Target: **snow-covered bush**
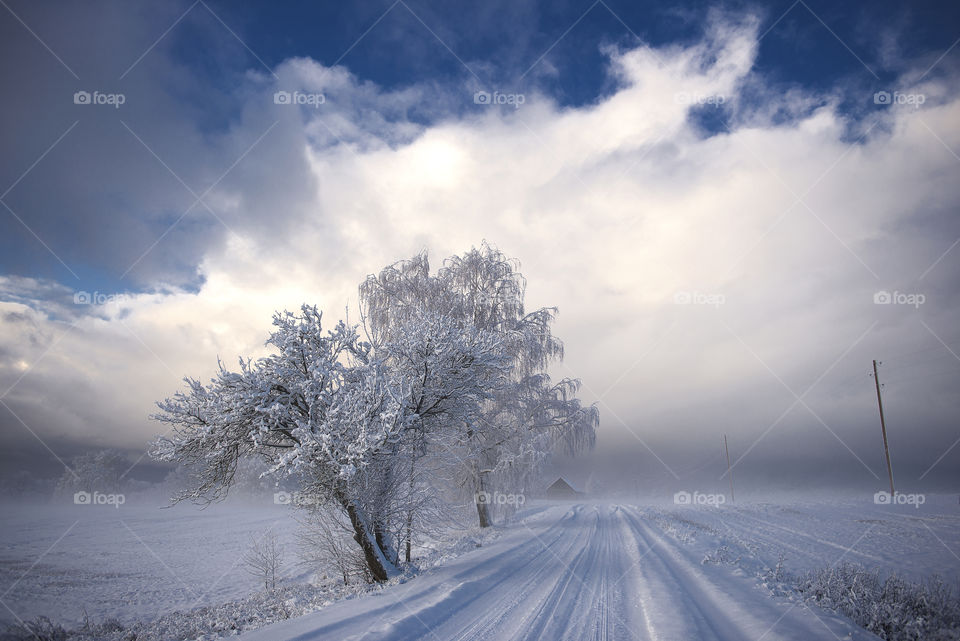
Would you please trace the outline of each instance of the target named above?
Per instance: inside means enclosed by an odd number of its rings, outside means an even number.
[[[283,547],[269,529],[260,535],[252,538],[248,549],[242,559],[249,573],[255,576],[264,583],[264,589],[268,591],[276,589],[277,581],[283,561]]]
[[[805,598],[824,608],[841,612],[866,629],[889,641],[943,641],[960,639],[960,595],[936,576],[923,583],[910,582],[894,574],[884,575],[877,571],[869,571],[855,564],[843,563],[836,566],[806,573],[797,579],[797,589]]]
[[[142,621],[124,625],[112,619],[98,624],[87,623],[78,628],[66,629],[42,617],[23,626],[14,626],[0,636],[1,641],[189,641],[233,636],[243,631],[255,629],[320,609],[336,598],[348,596],[347,591],[331,592],[328,588],[306,585],[283,586],[269,592],[261,592],[242,600],[211,606],[205,606],[188,611],[165,614],[151,621]]]
[[[720,545],[714,552],[706,554],[701,562],[703,564],[726,565],[737,565],[740,561],[742,557],[733,553],[727,545]]]
[[[12,625],[0,635],[0,641],[67,641],[69,637],[68,632],[61,626],[53,623],[46,617],[40,616],[32,620]]]
[[[298,555],[302,563],[312,569],[317,570],[335,569],[345,586],[356,582],[369,583],[373,580],[362,554],[352,539],[353,532],[349,522],[344,518],[341,512],[327,505],[317,505],[306,511],[298,521],[300,527],[297,533]]]

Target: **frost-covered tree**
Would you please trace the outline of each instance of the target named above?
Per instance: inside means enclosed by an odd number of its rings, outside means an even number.
[[[84,454],[72,459],[70,467],[64,471],[57,485],[57,494],[72,494],[79,491],[91,493],[95,492],[112,493],[119,492],[123,481],[123,476],[130,469],[130,464],[119,451],[105,449]]]
[[[447,455],[456,468],[456,479],[474,495],[480,526],[490,525],[489,504],[479,498],[498,484],[510,484],[512,488],[525,487],[530,474],[535,474],[553,451],[575,454],[592,446],[599,417],[596,406],[584,406],[576,396],[580,383],[572,378],[553,383],[546,371],[551,363],[563,359],[563,344],[550,332],[557,310],[549,307],[526,313],[524,303],[526,283],[517,265],[488,244],[451,259],[433,276],[425,253],[389,266],[376,275],[370,275],[361,286],[361,312],[365,330],[374,348],[396,339],[410,319],[426,314],[438,315],[457,324],[498,336],[509,366],[508,381],[492,394],[474,421],[461,425],[456,438],[439,444],[443,448],[432,453]],[[423,448],[414,455],[427,456],[428,450]]]
[[[222,364],[209,385],[187,378],[185,390],[158,404],[156,419],[173,427],[172,435],[158,439],[153,454],[161,460],[183,462],[195,470],[195,485],[175,499],[215,500],[224,497],[234,480],[239,459],[256,456],[270,462],[270,474],[300,478],[303,489],[319,500],[337,505],[347,516],[371,574],[375,581],[385,581],[397,573],[397,524],[391,499],[398,477],[398,464],[416,441],[433,436],[432,431],[471,423],[499,387],[507,369],[499,337],[430,313],[407,318],[399,332],[376,347],[359,339],[355,330],[342,322],[324,332],[320,311],[305,304],[298,315],[287,312],[274,315],[274,330],[267,342],[275,352],[257,361],[239,360],[239,372],[228,371]]]
[[[222,365],[208,385],[187,377],[185,389],[158,404],[156,419],[171,426],[171,434],[156,440],[153,456],[183,466],[190,484],[173,499],[220,500],[238,480],[241,461],[255,459],[288,488],[294,482],[316,502],[339,510],[351,531],[371,578],[382,582],[395,575],[402,556],[409,562],[413,532],[437,516],[437,491],[452,483],[475,495],[509,483],[520,488],[553,451],[575,453],[592,446],[598,417],[596,407],[584,407],[576,396],[580,382],[570,379],[552,383],[546,368],[563,356],[562,344],[550,332],[556,309],[524,310],[525,281],[514,263],[486,245],[450,260],[433,276],[425,254],[389,267],[361,284],[361,311],[366,341],[342,321],[325,331],[318,309],[304,305],[298,313],[276,313],[268,343],[272,353],[256,361],[241,359],[235,372]],[[481,527],[492,522],[486,502],[475,500]]]

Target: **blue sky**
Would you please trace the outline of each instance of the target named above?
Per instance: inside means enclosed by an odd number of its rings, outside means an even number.
[[[623,455],[668,489],[710,452],[720,432],[731,435],[745,474],[805,481],[811,468],[854,485],[872,486],[880,474],[869,362],[885,357],[898,464],[911,483],[956,484],[960,302],[960,186],[960,8],[939,2],[626,3],[617,1],[541,3],[232,3],[4,3],[0,8],[0,74],[6,88],[0,116],[0,428],[8,460],[54,474],[72,454],[95,447],[118,446],[137,458],[157,429],[146,417],[184,374],[204,378],[221,358],[261,354],[272,311],[315,302],[332,314],[355,305],[359,280],[392,262],[427,249],[436,262],[487,240],[523,262],[531,306],[557,305],[568,358],[560,374],[583,377],[585,399],[599,402],[603,419],[597,456]],[[297,106],[277,101],[278,91],[306,100]],[[85,93],[107,104],[83,104]]]
[[[63,4],[10,4],[4,12],[5,45],[11,78],[29,73],[34,80],[17,84],[24,100],[7,108],[4,125],[11,140],[27,134],[25,144],[7,152],[4,173],[11,183],[62,130],[54,126],[56,109],[43,110],[45,92],[37,84],[67,90],[92,84],[131,94],[122,115],[169,122],[173,136],[189,133],[213,143],[230,133],[242,117],[251,74],[268,74],[285,61],[298,56],[346,68],[357,78],[387,92],[428,85],[443,95],[462,89],[545,94],[562,109],[593,105],[617,91],[617,81],[609,72],[609,50],[640,46],[671,47],[688,45],[702,39],[709,16],[755,16],[759,42],[752,70],[754,86],[743,91],[742,102],[768,103],[770,95],[798,89],[836,97],[838,112],[857,124],[882,109],[863,97],[890,87],[907,66],[930,64],[943,71],[955,56],[960,8],[943,2],[833,3],[829,2],[735,3],[640,3],[610,2],[512,3],[286,3],[279,8],[268,3],[186,2],[122,10],[104,5],[100,12]],[[37,238],[7,215],[0,269],[18,275],[82,281],[86,286],[117,292],[145,291],[158,285],[147,269],[126,270],[111,262],[107,245],[125,232],[117,231],[74,248],[63,242],[51,252],[37,251]],[[111,195],[99,185],[87,190],[98,208],[111,208],[111,222],[156,236],[181,215],[175,206],[160,205],[146,218],[118,193]],[[483,109],[464,100],[414,103],[387,117],[425,125]],[[195,268],[202,249],[195,247],[185,255],[150,252],[161,274],[189,287],[198,284]],[[705,137],[726,131],[732,126],[730,105],[693,108],[689,116]],[[69,223],[68,203],[48,202],[36,207],[51,211],[42,238],[75,238],[79,230]],[[57,7],[76,13],[80,36],[65,32]],[[824,103],[816,100],[798,113],[783,114],[785,118],[798,118]],[[77,133],[102,124],[84,117]],[[78,149],[70,162],[83,162],[90,152]],[[71,254],[67,270],[56,254]],[[154,105],[158,95],[176,108]],[[136,167],[137,176],[143,178],[153,169]],[[160,86],[150,84],[152,73],[159,73]],[[129,29],[128,38],[118,38],[117,29]],[[24,133],[24,120],[37,122]],[[11,193],[26,198],[27,188]]]
[[[290,3],[278,11],[275,6],[209,2],[209,6],[244,33],[244,40],[267,65],[275,65],[292,56],[307,56],[326,64],[343,63],[359,76],[389,88],[436,78],[444,82],[460,82],[473,75],[456,58],[460,58],[485,84],[511,86],[519,90],[545,86],[560,104],[574,106],[590,103],[610,91],[605,72],[607,58],[600,52],[603,45],[632,47],[641,42],[656,46],[693,42],[702,35],[704,19],[710,11],[753,12],[760,16],[762,39],[755,66],[772,82],[822,88],[863,76],[880,85],[895,77],[897,62],[934,51],[943,52],[956,40],[960,9],[944,2],[893,2],[841,3],[812,1],[808,2],[751,3],[561,2],[539,5],[532,3],[369,3],[348,7],[310,3]],[[557,69],[554,75],[533,65],[545,54],[546,65]],[[888,59],[887,47],[896,47],[899,60]],[[359,44],[355,40],[375,24]],[[196,52],[183,51],[187,60]]]

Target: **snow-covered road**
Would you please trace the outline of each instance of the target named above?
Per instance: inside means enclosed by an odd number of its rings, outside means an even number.
[[[625,505],[555,505],[532,511],[493,543],[399,585],[388,587],[376,594],[337,603],[318,612],[241,635],[244,641],[302,641],[326,639],[435,639],[441,641],[465,639],[519,639],[747,640],[876,639],[848,621],[802,604],[773,598],[750,577],[730,566],[701,563],[702,557],[670,536],[642,511]]]

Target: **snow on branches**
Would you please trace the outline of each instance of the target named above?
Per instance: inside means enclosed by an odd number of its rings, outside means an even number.
[[[487,246],[450,260],[437,275],[431,275],[425,254],[389,267],[361,284],[361,309],[367,341],[341,320],[325,331],[321,311],[304,304],[298,313],[276,313],[268,343],[272,353],[256,361],[240,359],[235,372],[221,364],[208,385],[187,377],[184,389],[159,404],[155,419],[170,426],[170,432],[157,440],[152,454],[158,459],[183,463],[193,472],[195,484],[176,499],[218,500],[231,488],[239,459],[255,456],[270,465],[267,474],[293,477],[323,501],[339,507],[349,520],[373,578],[382,582],[395,574],[403,539],[409,561],[414,524],[423,522],[416,513],[428,504],[442,470],[458,470],[451,476],[477,493],[484,490],[484,475],[521,477],[539,465],[553,449],[573,453],[592,445],[597,412],[576,400],[577,380],[552,384],[544,370],[551,361],[562,358],[562,344],[549,332],[556,310],[547,308],[525,313],[523,303],[524,281],[512,262]],[[478,504],[481,525],[489,525],[489,515]],[[438,474],[423,474],[427,466]]]
[[[373,345],[388,344],[403,332],[408,319],[428,314],[437,315],[462,327],[489,333],[499,338],[501,353],[508,366],[507,379],[491,391],[474,421],[452,434],[440,453],[449,455],[457,483],[478,498],[495,484],[511,484],[511,491],[523,487],[555,450],[570,456],[593,446],[599,415],[596,406],[584,407],[576,395],[580,381],[567,378],[554,385],[545,371],[551,363],[563,359],[563,343],[550,332],[557,308],[542,308],[527,313],[524,302],[526,283],[515,262],[485,243],[480,248],[448,259],[434,276],[425,253],[387,267],[377,275],[370,275],[360,287],[362,320]],[[487,504],[476,501],[481,527],[491,523]]]

